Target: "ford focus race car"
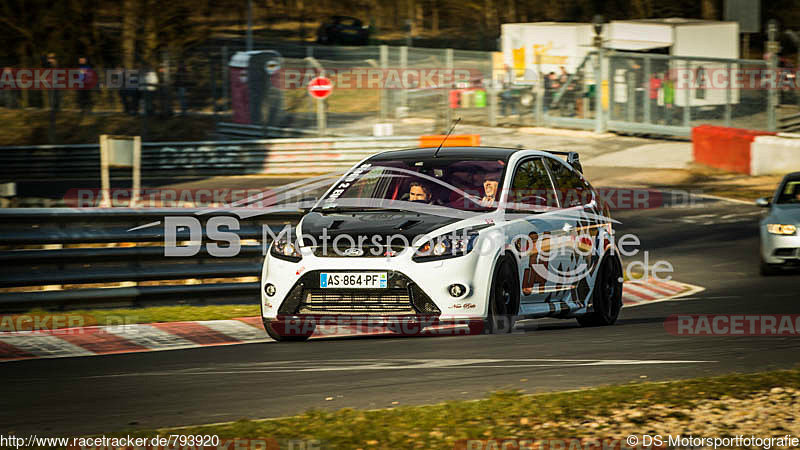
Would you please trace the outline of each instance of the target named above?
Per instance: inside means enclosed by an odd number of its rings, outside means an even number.
[[[448,147],[388,151],[367,158],[342,175],[303,217],[296,228],[275,235],[263,265],[261,300],[262,319],[269,336],[280,341],[307,339],[320,324],[380,325],[401,333],[416,333],[430,326],[450,323],[467,324],[472,332],[509,333],[517,320],[543,317],[576,318],[584,326],[614,324],[622,305],[622,262],[615,248],[612,221],[591,185],[584,178],[577,154],[487,147]]]

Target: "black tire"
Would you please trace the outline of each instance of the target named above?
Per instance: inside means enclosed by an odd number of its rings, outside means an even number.
[[[265,322],[264,327],[268,335],[277,342],[302,342],[308,340],[313,333],[315,326],[311,328],[311,331],[306,333],[300,334],[295,333],[289,334],[283,333],[282,327],[280,321],[274,321],[270,322]]]
[[[582,326],[605,326],[614,324],[618,318],[622,305],[622,273],[621,266],[616,258],[612,257],[607,257],[602,261],[595,284],[595,288],[592,297],[592,311],[587,314],[577,318],[578,323]]]
[[[520,289],[517,274],[513,264],[507,259],[502,259],[496,266],[492,280],[492,288],[490,293],[488,313],[486,320],[484,322],[484,332],[487,334],[499,334],[510,333],[514,326],[519,307],[519,301]]]
[[[779,265],[765,263],[763,260],[760,262],[759,271],[761,276],[774,276],[780,273]]]

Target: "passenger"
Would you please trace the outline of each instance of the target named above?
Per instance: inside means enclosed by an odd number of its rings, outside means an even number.
[[[479,204],[483,207],[491,207],[495,205],[497,192],[499,181],[497,175],[489,175],[484,178],[483,185],[484,191],[484,195]]]
[[[409,190],[409,201],[414,202],[425,203],[429,203],[431,199],[431,190],[425,185],[419,182],[411,182]]]

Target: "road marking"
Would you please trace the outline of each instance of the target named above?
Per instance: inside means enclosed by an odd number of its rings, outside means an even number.
[[[262,329],[260,316],[230,320],[118,325],[114,326],[77,328],[51,331],[0,333],[0,362],[38,358],[52,358],[185,349],[210,346],[273,342]],[[691,295],[701,292],[704,288],[673,281],[663,282],[651,279],[646,282],[632,281],[624,284],[623,291],[624,307],[632,307],[662,301],[692,299]],[[366,330],[351,326],[342,326],[334,329],[321,327],[311,338],[336,338],[372,336],[398,336],[390,330]],[[468,334],[468,328],[460,325],[441,324],[426,330],[422,334],[427,336]]]
[[[37,357],[56,357],[89,356],[94,355],[95,353],[81,347],[73,344],[55,335],[50,335],[34,332],[30,333],[16,333],[12,336],[3,336],[2,341],[6,344],[21,350],[25,353],[33,355]],[[1,354],[0,358],[4,358]]]
[[[688,364],[706,364],[719,362],[711,360],[610,359],[522,359],[375,359],[353,360],[322,360],[275,361],[258,364],[234,365],[220,369],[195,368],[187,369],[174,369],[144,372],[89,376],[85,378],[105,378],[151,376],[212,376],[242,374],[319,372],[398,370],[464,369],[545,367],[561,367],[568,368],[586,366],[655,365]]]
[[[132,324],[107,327],[107,331],[112,334],[123,337],[128,340],[144,347],[151,349],[158,348],[164,349],[185,348],[197,345],[193,342],[173,334],[161,330],[148,324]]]

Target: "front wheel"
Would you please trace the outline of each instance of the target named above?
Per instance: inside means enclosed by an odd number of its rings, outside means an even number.
[[[780,270],[779,265],[766,263],[762,260],[760,263],[759,271],[761,276],[773,276],[779,274]]]
[[[615,323],[619,315],[622,305],[622,271],[618,260],[612,257],[609,257],[604,259],[598,273],[592,298],[593,311],[576,319],[581,326],[600,326],[611,325]]]
[[[315,329],[315,325],[311,324],[302,324],[298,330],[286,330],[286,322],[277,320],[264,322],[264,328],[269,336],[276,341],[281,342],[300,342],[305,341],[311,337]]]
[[[520,291],[515,268],[508,259],[504,259],[497,266],[494,273],[489,301],[488,316],[484,323],[484,329],[486,334],[493,334],[510,333],[514,326],[518,312]]]

